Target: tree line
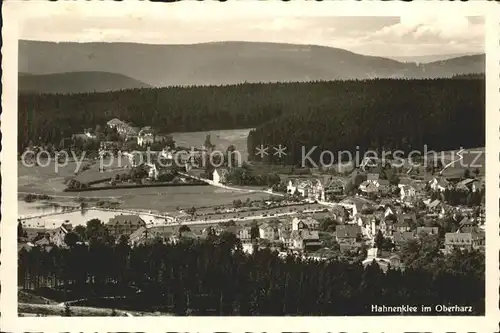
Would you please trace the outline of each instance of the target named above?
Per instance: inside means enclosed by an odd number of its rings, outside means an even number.
[[[375,315],[371,311],[371,304],[398,305],[427,305],[440,304],[472,306],[476,315],[484,313],[484,255],[478,252],[455,252],[448,256],[442,255],[434,238],[405,245],[401,257],[406,266],[405,270],[389,269],[385,274],[376,263],[364,268],[359,260],[334,259],[326,261],[318,261],[291,256],[282,259],[268,249],[258,249],[250,255],[243,252],[241,244],[234,234],[225,232],[218,236],[210,232],[206,239],[181,241],[175,244],[156,241],[131,248],[125,238],[116,241],[108,239],[100,223],[93,221],[88,229],[81,228],[78,232],[89,240],[88,244],[76,242],[73,235],[69,248],[53,248],[49,251],[36,247],[29,251],[21,250],[19,254],[19,286],[28,289],[42,289],[46,287],[63,291],[67,299],[74,298],[108,296],[113,288],[123,292],[132,287],[134,292],[128,294],[128,309],[133,310],[170,312],[179,315],[341,315]],[[121,308],[114,303],[113,308]]]
[[[406,154],[413,150],[423,151],[425,145],[432,150],[439,151],[456,149],[460,147],[483,147],[485,140],[485,93],[484,80],[474,79],[440,79],[436,80],[384,80],[337,82],[326,84],[330,91],[319,100],[305,106],[303,112],[284,113],[259,126],[248,135],[248,151],[255,151],[260,145],[271,146],[286,145],[288,154],[281,158],[272,154],[263,157],[264,161],[286,162],[288,164],[297,164],[302,162],[307,152],[313,162],[332,163],[332,156],[327,151],[332,152],[335,164],[339,159],[338,152],[346,151],[354,153],[359,150],[361,159],[365,151],[378,151],[381,158],[381,152],[401,150]],[[256,160],[261,160],[259,156],[250,154]],[[308,160],[307,166],[315,165]]]
[[[258,127],[250,136],[248,146],[252,153],[259,144],[282,144],[287,146],[286,162],[295,163],[300,152],[300,145],[312,146],[318,144],[320,148],[337,150],[342,148],[352,150],[357,146],[380,148],[395,148],[421,147],[424,143],[436,149],[454,148],[458,145],[469,147],[484,145],[484,79],[456,78],[455,79],[409,80],[380,79],[361,81],[326,81],[299,83],[249,83],[226,86],[180,87],[138,89],[101,93],[63,94],[20,94],[18,100],[19,149],[26,147],[30,141],[39,145],[50,143],[59,146],[62,140],[87,128],[104,127],[107,121],[116,117],[137,126],[153,125],[162,133]],[[278,159],[271,154],[265,158]],[[318,152],[312,156],[318,158]]]

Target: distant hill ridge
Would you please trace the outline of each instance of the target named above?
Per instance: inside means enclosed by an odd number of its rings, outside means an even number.
[[[481,55],[481,52],[471,52],[467,53],[463,53],[445,54],[418,55],[414,56],[389,56],[388,58],[396,60],[400,62],[407,62],[428,63],[433,62],[466,56],[477,55]]]
[[[24,73],[20,73],[18,78],[19,92],[54,93],[77,93],[100,92],[140,88],[147,88],[151,86],[140,81],[121,74],[105,72],[90,71],[88,72],[78,72],[60,73],[37,75]]]
[[[271,43],[241,42],[222,42],[182,45],[159,45],[128,43],[60,43],[29,41],[19,41],[19,71],[24,73],[39,74],[83,72],[104,72],[121,74],[139,83],[128,82],[133,88],[147,85],[159,87],[164,86],[195,85],[224,85],[248,82],[299,82],[323,80],[386,78],[428,78],[449,77],[460,74],[485,73],[485,59],[484,54],[459,57],[425,64],[403,63],[392,59],[358,54],[346,50],[324,46]],[[102,83],[104,91],[123,89],[128,86],[123,83],[114,87],[115,81]],[[92,88],[84,86],[84,92]],[[94,91],[99,91],[101,87],[94,87]]]

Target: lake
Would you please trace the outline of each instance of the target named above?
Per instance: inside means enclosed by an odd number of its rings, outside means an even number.
[[[92,219],[98,219],[105,223],[106,223],[112,218],[121,214],[118,212],[106,211],[95,209],[87,209],[63,213],[69,208],[57,207],[42,203],[27,203],[23,201],[18,201],[18,215],[21,219],[27,217],[53,213],[62,213],[60,214],[25,220],[23,226],[31,228],[58,228],[62,223],[69,222],[74,226],[81,225],[86,225],[86,222]],[[165,219],[158,217],[154,217],[147,214],[138,214],[146,223],[161,224],[165,223]]]

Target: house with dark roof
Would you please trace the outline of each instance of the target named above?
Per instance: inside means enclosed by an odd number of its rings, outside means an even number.
[[[415,180],[411,178],[407,177],[401,177],[398,184],[398,188],[400,185],[405,186],[403,185],[408,185],[413,186],[415,182]]]
[[[459,223],[459,230],[462,232],[473,232],[477,230],[477,222],[473,219],[468,217],[464,217]]]
[[[157,241],[168,242],[172,236],[176,233],[171,226],[163,225],[157,226],[142,226],[132,233],[129,237],[129,244],[132,246],[136,246],[142,244],[146,244]]]
[[[105,225],[105,227],[108,231],[111,236],[114,236],[117,240],[123,235],[128,237],[135,231],[141,227],[145,227],[146,225],[145,221],[141,217],[137,215],[126,215],[120,214],[110,219]]]
[[[317,220],[309,216],[305,217],[297,217],[293,218],[292,223],[292,230],[298,230],[305,229],[314,230],[318,230],[320,226],[320,222]]]
[[[405,231],[403,232],[397,231],[393,233],[393,237],[394,243],[397,247],[400,247],[403,243],[416,238],[416,233],[412,231]]]
[[[358,239],[362,237],[362,228],[358,225],[354,225],[350,224],[348,225],[340,225],[336,227],[335,236],[336,240],[340,247],[341,252],[348,251],[356,250],[360,245]]]
[[[384,236],[385,237],[392,237],[393,229],[393,227],[396,222],[389,218],[393,216],[392,214],[390,217],[386,218],[381,219],[376,225],[376,229],[374,234],[380,230]]]
[[[393,225],[393,230],[396,231],[402,232],[409,231],[411,230],[413,226],[416,226],[417,221],[415,213],[408,213],[406,214],[398,214],[397,217],[397,221],[398,222]]]
[[[259,237],[262,239],[267,239],[272,241],[280,239],[279,238],[279,233],[278,226],[270,224],[271,223],[262,223],[259,227]]]
[[[58,247],[67,247],[65,240],[66,235],[72,230],[72,225],[70,224],[62,224],[60,227],[50,232],[50,240],[51,244],[53,244]]]
[[[49,237],[43,236],[45,237],[43,237],[35,242],[34,243],[35,246],[39,246],[42,247],[52,245]]]
[[[49,232],[49,230],[45,228],[38,228],[24,227],[23,229],[26,234],[26,238],[28,241],[32,241],[36,238],[40,238],[41,237]]]
[[[450,186],[450,182],[446,179],[443,177],[434,177],[429,183],[430,188],[435,191],[438,191],[442,192],[449,188]]]
[[[324,200],[328,199],[328,197],[338,195],[342,195],[344,191],[344,187],[345,185],[343,181],[339,179],[331,178],[330,179],[324,180],[323,184],[324,192]]]
[[[357,239],[357,238],[361,237],[362,233],[361,227],[358,225],[340,225],[336,227],[335,235],[336,239],[339,244],[352,244],[356,243]]]
[[[472,191],[472,188],[473,184],[476,180],[472,178],[467,178],[457,183],[455,187],[457,190],[468,191]]]
[[[367,181],[363,181],[359,186],[360,191],[367,195],[371,194],[375,194],[378,193],[379,189],[375,183],[373,182]]]
[[[147,236],[146,227],[142,226],[135,231],[129,236],[129,244],[132,246],[136,246],[142,244],[144,244],[147,240]]]
[[[423,226],[421,227],[417,227],[416,231],[416,235],[418,236],[423,234],[432,235],[437,235],[439,232],[439,227],[427,227]]]
[[[319,249],[321,247],[321,243],[319,237],[319,232],[314,230],[301,229],[303,230],[295,230],[291,231],[290,236],[292,248],[306,252],[306,251],[315,250]]]
[[[374,182],[377,187],[379,192],[380,191],[382,193],[388,193],[390,190],[390,182],[386,179],[380,179]]]

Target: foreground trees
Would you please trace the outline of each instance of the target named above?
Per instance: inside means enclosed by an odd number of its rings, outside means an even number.
[[[19,254],[19,285],[30,290],[46,286],[56,287],[73,293],[67,298],[76,297],[75,291],[79,292],[78,297],[102,296],[114,286],[120,289],[133,287],[141,292],[128,295],[137,310],[162,309],[179,315],[194,314],[237,315],[371,315],[371,304],[399,305],[404,304],[452,304],[473,306],[475,314],[484,313],[484,255],[477,253],[455,253],[448,257],[440,257],[440,265],[426,265],[420,268],[415,260],[405,271],[389,270],[385,275],[375,263],[365,269],[360,264],[337,260],[320,262],[291,257],[282,259],[268,250],[261,250],[251,255],[243,253],[238,239],[231,234],[223,234],[219,236],[213,235],[204,241],[183,241],[175,245],[156,242],[152,244],[131,248],[124,241],[117,243],[93,242],[90,246],[76,245],[69,249],[54,248],[48,252],[39,248],[34,248],[29,252],[22,250]]]

